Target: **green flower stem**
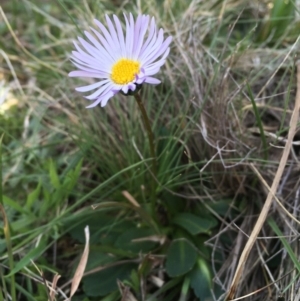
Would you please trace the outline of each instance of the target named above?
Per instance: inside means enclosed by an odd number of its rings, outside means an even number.
[[[134,96],[137,102],[142,115],[143,122],[148,136],[150,148],[150,152],[152,159],[151,171],[152,173],[152,195],[151,206],[153,217],[156,217],[155,207],[156,203],[156,189],[157,185],[156,181],[157,171],[157,163],[155,149],[154,136],[151,128],[150,121],[142,101],[141,97],[139,93],[135,93]]]

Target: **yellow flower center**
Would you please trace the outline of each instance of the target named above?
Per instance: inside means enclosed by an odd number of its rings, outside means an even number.
[[[127,84],[135,79],[135,75],[139,73],[140,71],[140,63],[137,61],[129,59],[122,58],[115,63],[112,68],[111,77],[112,81],[117,84],[122,85]]]

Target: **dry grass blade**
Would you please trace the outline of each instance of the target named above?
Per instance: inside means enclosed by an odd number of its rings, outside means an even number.
[[[277,203],[288,217],[290,218],[300,225],[300,221],[293,216],[284,206],[276,196],[277,195],[273,195],[273,196]],[[255,166],[251,163],[250,166],[256,174],[261,181],[262,183],[267,189],[270,193],[274,193],[273,192],[265,180]]]
[[[263,225],[265,221],[271,205],[272,204],[273,196],[275,195],[281,178],[292,146],[293,138],[295,134],[299,115],[300,101],[300,63],[297,61],[297,92],[295,100],[295,104],[293,112],[290,123],[290,127],[287,141],[285,145],[281,159],[275,176],[272,184],[271,189],[268,194],[267,198],[252,232],[241,255],[228,295],[226,300],[230,300],[234,299],[235,294],[246,262],[250,252]]]
[[[128,191],[124,190],[125,191],[122,191],[123,196],[134,206],[139,208],[140,206],[139,204],[135,199]]]
[[[88,258],[89,250],[89,239],[90,237],[89,228],[87,225],[84,230],[85,230],[85,247],[78,266],[75,273],[72,281],[70,295],[70,300],[76,291],[84,274]]]
[[[51,289],[49,298],[50,296],[50,301],[55,301],[55,292],[57,284],[58,281],[61,276],[59,274],[55,274],[53,278]]]

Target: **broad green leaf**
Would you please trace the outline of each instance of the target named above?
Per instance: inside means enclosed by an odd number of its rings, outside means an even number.
[[[57,172],[55,164],[52,159],[51,161],[50,159],[49,164],[49,173],[51,184],[52,184],[54,188],[58,189],[61,186]]]
[[[222,216],[224,216],[229,213],[228,212],[230,208],[230,203],[233,201],[231,200],[222,200],[212,203],[210,203],[209,206],[218,214]]]
[[[87,276],[82,279],[83,285],[83,289],[88,296],[104,296],[118,289],[117,280],[124,281],[122,280],[128,279],[130,275],[132,270],[137,268],[137,265],[132,263],[128,263],[113,266],[104,269],[100,271]]]
[[[167,252],[166,261],[166,271],[170,277],[175,277],[183,275],[192,269],[196,261],[197,257],[197,253],[195,248],[190,242],[185,239],[179,239],[173,241],[170,246]]]
[[[72,300],[73,301],[90,301],[90,299],[83,293],[79,294],[81,293],[76,293],[76,295],[72,297],[71,301]],[[104,299],[100,300],[103,301],[103,300]]]
[[[126,220],[112,220],[111,216],[108,215],[103,212],[95,211],[90,211],[86,214],[81,215],[83,216],[72,217],[64,224],[68,232],[73,238],[77,240],[81,243],[85,242],[84,232],[83,230],[87,224],[89,225],[90,231],[90,244],[98,244],[102,247],[106,245],[112,246],[115,242],[117,237],[119,237],[124,231],[124,229],[132,228],[135,225],[131,222]]]
[[[212,297],[211,293],[212,281],[212,277],[211,273],[207,264],[203,259],[199,258],[197,261],[197,263],[194,268],[190,273],[191,281],[191,286],[193,289],[195,294],[199,299],[204,301],[209,300],[213,300]]]
[[[112,293],[108,295],[103,298],[101,298],[101,301],[119,301],[120,299],[120,293],[119,291],[116,291],[112,292]],[[84,301],[90,301],[90,299],[86,300]],[[81,301],[83,300],[79,300],[77,301]]]
[[[86,270],[88,271],[100,266],[104,266],[111,263],[115,262],[116,258],[110,255],[111,254],[105,253],[100,251],[100,252],[96,249],[91,249],[89,254],[88,261],[86,266]],[[77,267],[76,264],[74,270],[74,272]]]
[[[217,220],[211,216],[207,218],[200,217],[190,213],[182,213],[177,215],[176,215],[173,221],[176,224],[187,230],[190,234],[195,235],[199,234],[200,233],[207,233],[211,229],[217,225]]]
[[[146,253],[152,250],[157,244],[157,242],[152,241],[151,238],[154,234],[150,229],[140,228],[131,228],[120,235],[117,239],[115,245],[117,247],[124,250],[130,251],[137,254],[141,252]],[[143,241],[136,241],[134,240],[139,240],[139,239]]]

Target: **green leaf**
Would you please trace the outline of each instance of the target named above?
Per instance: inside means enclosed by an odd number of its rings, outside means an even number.
[[[70,235],[81,243],[85,243],[84,227],[89,224],[90,234],[90,244],[97,244],[103,246],[107,245],[112,246],[113,243],[115,243],[117,237],[124,232],[124,229],[130,228],[134,225],[132,222],[125,220],[112,220],[112,217],[103,212],[95,211],[90,211],[85,214],[78,216],[70,217],[68,221],[65,222],[65,227]]]
[[[196,261],[197,257],[197,253],[195,248],[188,240],[184,239],[173,240],[167,252],[166,269],[167,272],[170,277],[175,277],[180,276],[185,274],[192,269]]]
[[[28,194],[25,206],[26,208],[26,209],[30,210],[32,207],[34,203],[38,198],[40,194],[41,188],[41,183],[39,183],[35,189],[31,192]]]
[[[150,229],[140,228],[131,228],[120,235],[117,239],[115,245],[117,247],[124,250],[130,251],[137,254],[141,252],[146,253],[152,250],[157,244],[157,242],[151,241],[150,236],[154,235],[154,234]],[[133,240],[138,240],[136,239],[143,239],[143,241],[135,241]]]
[[[57,189],[60,188],[61,185],[59,179],[56,169],[56,167],[53,161],[51,160],[50,159],[49,166],[49,174],[51,183],[53,186],[53,187]]]
[[[217,224],[217,220],[211,216],[208,218],[199,217],[193,214],[189,213],[182,213],[177,215],[176,215],[173,221],[176,224],[187,230],[190,234],[195,235],[199,234],[200,233],[208,233],[210,229],[214,228]]]
[[[275,29],[275,35],[277,38],[281,36],[284,32],[286,32],[288,26],[292,23],[295,18],[295,4],[293,0],[273,0],[273,7],[271,11],[270,20],[271,20],[270,31]]]
[[[268,222],[272,229],[276,234],[284,246],[286,251],[290,257],[298,271],[300,274],[300,264],[296,254],[294,252],[290,245],[290,243],[285,239],[284,235],[279,228],[273,218],[269,218],[268,221]]]
[[[118,291],[114,291],[114,292],[110,294],[103,298],[101,298],[101,301],[119,301],[120,299],[120,292]],[[90,301],[90,299],[88,300],[84,300],[86,301]],[[79,300],[77,301],[81,301],[83,300]],[[73,301],[73,298],[72,299]]]
[[[274,42],[277,42],[281,38],[289,31],[290,26],[294,23],[295,17],[295,4],[293,0],[286,0],[288,1],[280,0],[274,0],[269,3],[273,5],[271,10],[269,18],[267,18],[260,31],[258,37],[258,41],[264,42],[267,40]]]
[[[222,216],[224,216],[229,213],[230,207],[230,202],[231,204],[232,200],[218,200],[217,202],[211,203],[209,205],[211,209],[212,209],[218,214]]]
[[[68,171],[64,178],[63,185],[64,189],[70,191],[73,189],[77,182],[81,171],[83,159],[82,161],[82,158],[76,166],[75,169],[72,169]]]
[[[88,261],[86,266],[86,270],[90,270],[96,268],[100,266],[104,266],[115,261],[115,257],[111,256],[111,254],[100,252],[96,249],[95,250],[91,249],[89,254]],[[75,273],[75,270],[74,271]]]
[[[47,188],[43,187],[42,192],[43,197],[46,202],[49,203],[51,202],[51,194]]]
[[[125,263],[127,264],[118,265],[107,268],[101,271],[87,276],[82,279],[83,284],[83,288],[87,296],[104,296],[118,289],[117,280],[124,281],[122,280],[128,279],[130,275],[132,270],[137,268],[137,265],[132,263]]]
[[[3,202],[4,204],[10,206],[8,207],[12,208],[21,213],[28,214],[28,212],[21,206],[15,201],[9,198],[4,195],[3,196]]]
[[[10,223],[10,225],[14,232],[18,233],[19,230],[22,234],[23,233],[27,231],[32,228],[32,225],[36,222],[36,218],[35,216],[30,214],[26,214],[26,215],[21,216],[17,219],[14,221]]]
[[[212,297],[211,293],[212,281],[212,276],[207,263],[201,258],[197,260],[197,263],[194,268],[191,272],[190,274],[191,280],[191,286],[193,289],[195,294],[199,299],[204,301],[207,300],[213,300]]]
[[[36,248],[35,248],[30,251],[19,261],[17,263],[15,266],[6,277],[9,277],[14,274],[18,272],[30,263],[32,259],[33,260],[41,256],[41,254],[43,254],[47,247],[45,247],[45,244],[41,242],[40,243]]]

